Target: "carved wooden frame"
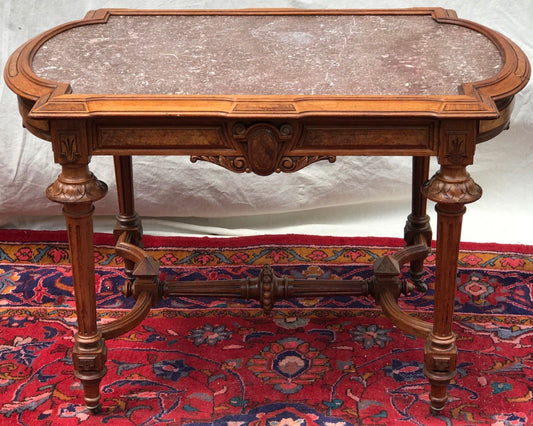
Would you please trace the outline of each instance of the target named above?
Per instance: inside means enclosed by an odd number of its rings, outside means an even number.
[[[526,57],[514,43],[502,35],[479,24],[457,18],[454,11],[438,8],[415,8],[391,10],[212,10],[156,10],[102,9],[89,12],[84,19],[61,25],[24,44],[10,58],[4,71],[6,84],[21,97],[21,111],[29,130],[35,130],[41,138],[46,131],[45,123],[33,123],[39,119],[48,120],[63,117],[71,119],[116,115],[132,117],[159,117],[171,114],[182,114],[188,116],[220,116],[242,118],[264,117],[279,118],[295,118],[310,114],[314,116],[358,116],[371,114],[378,116],[431,116],[439,118],[465,118],[482,120],[484,133],[490,130],[490,122],[485,121],[499,118],[504,109],[508,117],[509,98],[527,84],[530,68]],[[255,15],[259,14],[280,15],[343,15],[430,15],[439,23],[464,26],[482,34],[493,42],[505,59],[504,65],[494,77],[483,81],[462,84],[462,95],[438,96],[264,96],[239,95],[230,97],[219,95],[204,96],[154,95],[133,96],[125,95],[82,95],[72,94],[68,83],[47,81],[35,75],[32,69],[33,57],[41,45],[55,35],[77,26],[104,23],[114,15]]]

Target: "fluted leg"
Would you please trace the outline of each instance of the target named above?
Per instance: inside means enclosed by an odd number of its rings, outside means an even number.
[[[456,338],[452,330],[452,322],[453,318],[458,254],[462,220],[466,208],[461,204],[439,204],[435,207],[438,213],[437,236],[437,261],[436,271],[434,325],[433,329],[428,338],[425,348],[425,367],[424,371],[431,384],[430,398],[431,402],[431,409],[435,414],[443,409],[448,398],[447,391],[447,386],[456,373],[457,350],[455,343]]]
[[[100,398],[99,387],[100,381],[106,373],[105,363],[106,359],[106,348],[102,337],[97,328],[96,315],[96,297],[94,283],[94,259],[92,217],[93,208],[91,203],[84,203],[64,206],[64,213],[67,225],[72,262],[72,268],[79,331],[75,336],[75,345],[73,351],[73,358],[76,377],[80,379],[84,387],[84,397],[87,407],[94,411],[98,411]]]
[[[431,384],[430,398],[431,404],[431,411],[435,414],[441,412],[448,400],[447,387],[456,373],[457,351],[452,325],[456,290],[457,266],[463,213],[467,210],[464,205],[478,199],[481,195],[481,188],[475,184],[466,171],[465,166],[441,166],[440,170],[424,187],[424,193],[429,198],[437,202],[436,209],[438,214],[437,235],[436,279],[435,284],[433,329],[428,338],[425,347],[425,363],[424,372]]]
[[[92,202],[105,196],[107,189],[105,184],[99,181],[90,173],[87,165],[64,167],[61,174],[54,184],[48,188],[47,195],[49,199],[64,204],[63,212],[65,217],[69,241],[74,291],[76,302],[76,308],[78,323],[78,332],[75,336],[75,345],[73,351],[73,357],[75,374],[82,382],[84,389],[84,397],[87,407],[94,412],[98,411],[100,407],[100,393],[99,388],[100,382],[106,373],[106,349],[104,341],[97,327],[94,259],[92,214],[94,209]]]

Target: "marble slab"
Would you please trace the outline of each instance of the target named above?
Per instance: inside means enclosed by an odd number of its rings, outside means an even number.
[[[461,94],[461,83],[480,81],[496,75],[503,63],[500,53],[490,40],[481,34],[462,26],[438,23],[428,15],[200,15],[142,16],[111,16],[107,23],[79,26],[56,35],[41,46],[34,57],[33,68],[37,75],[50,80],[70,83],[74,93],[99,94],[262,95],[447,95]]]

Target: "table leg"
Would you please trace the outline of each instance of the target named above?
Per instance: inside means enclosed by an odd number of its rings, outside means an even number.
[[[436,280],[434,298],[435,302],[434,313],[433,329],[429,336],[424,350],[425,358],[425,367],[424,371],[431,384],[430,400],[432,412],[436,414],[443,409],[448,398],[447,391],[447,386],[456,373],[457,349],[455,343],[456,337],[452,330],[452,323],[454,308],[458,257],[462,218],[466,209],[463,204],[450,204],[438,203],[436,207],[438,215],[437,223]]]
[[[127,231],[133,233],[136,240],[140,241],[142,237],[142,228],[140,219],[135,210],[132,160],[132,156],[114,156],[115,173],[119,206],[119,213],[117,216],[117,225],[115,229],[115,236],[118,237],[122,232]]]
[[[94,209],[93,202],[103,197],[107,190],[106,185],[95,178],[86,165],[64,166],[61,174],[53,185],[47,188],[47,197],[52,200],[64,204],[63,211],[66,221],[70,250],[70,259],[72,267],[72,273],[78,325],[73,352],[75,374],[82,382],[84,389],[84,397],[87,407],[94,412],[98,411],[100,407],[100,395],[99,388],[100,382],[106,373],[106,349],[104,341],[97,325],[94,258],[92,214]]]
[[[84,399],[88,408],[93,411],[98,411],[100,406],[100,398],[99,385],[107,370],[105,366],[106,356],[106,347],[102,336],[97,327],[96,308],[96,298],[94,282],[94,255],[92,218],[93,208],[92,203],[66,205],[63,210],[66,221],[69,239],[74,287],[76,299],[76,309],[78,316],[78,332],[75,336],[75,345],[73,349],[73,358],[76,377],[82,382],[84,389]]]
[[[424,185],[423,192],[428,198],[437,202],[436,209],[438,214],[437,225],[436,269],[435,282],[433,327],[425,346],[424,354],[425,361],[424,372],[431,384],[430,399],[432,413],[437,414],[443,409],[448,399],[447,386],[456,373],[457,351],[455,343],[456,337],[452,330],[455,296],[456,292],[457,270],[462,219],[463,215],[466,210],[464,205],[478,199],[481,195],[481,188],[471,179],[464,166],[442,166],[433,178]]]
[[[432,237],[432,231],[429,223],[430,219],[426,213],[427,205],[427,200],[421,191],[422,185],[428,180],[429,170],[429,157],[415,157],[413,159],[412,190],[412,208],[404,230],[404,239],[407,245],[414,245],[422,243],[430,246]],[[422,278],[424,270],[424,259],[418,259],[410,262],[410,274],[414,284],[420,291],[427,291],[427,285],[423,282]]]
[[[116,241],[124,232],[128,232],[128,242],[138,246],[142,246],[142,226],[141,221],[135,210],[132,160],[132,156],[114,156],[115,173],[119,208],[119,213],[116,218],[117,222],[114,230],[114,234]],[[124,259],[126,274],[131,277],[132,270],[135,264],[129,259]]]

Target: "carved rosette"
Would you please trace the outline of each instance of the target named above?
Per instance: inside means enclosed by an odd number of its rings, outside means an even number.
[[[216,156],[203,155],[191,156],[191,161],[195,162],[199,160],[211,162],[237,173],[253,173],[264,176],[274,173],[287,172],[294,172],[315,162],[323,160],[335,161],[335,157],[326,155],[306,156],[291,156],[290,152],[297,142],[301,134],[300,128],[296,128],[291,124],[286,123],[278,126],[268,123],[256,123],[249,126],[243,123],[236,123],[228,131],[231,142],[240,155],[228,156]]]
[[[106,184],[98,179],[90,172],[86,178],[73,180],[68,179],[62,173],[54,183],[47,188],[46,193],[47,198],[54,202],[63,203],[70,203],[93,202],[103,198],[106,194],[108,189]]]
[[[460,167],[441,166],[441,169],[428,181],[423,185],[422,192],[427,198],[439,203],[458,203],[465,204],[473,202],[479,199],[482,194],[482,190],[480,186],[476,184],[466,171],[465,167],[459,166]]]

